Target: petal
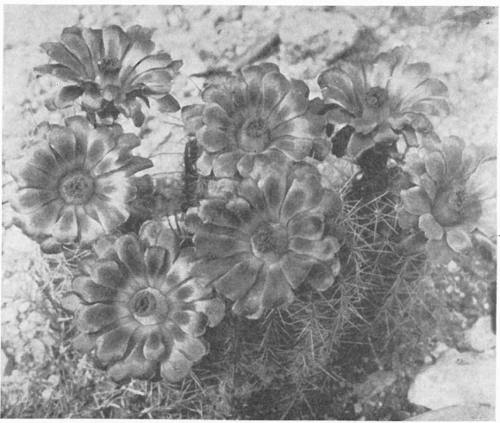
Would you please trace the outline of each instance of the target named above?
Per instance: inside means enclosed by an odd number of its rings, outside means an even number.
[[[143,341],[135,341],[133,338],[132,342],[136,342],[130,354],[125,359],[114,364],[108,371],[108,373],[113,380],[117,382],[121,382],[129,379],[130,378],[135,378],[146,379],[150,378],[154,375],[158,365],[157,363],[146,359],[143,352]]]
[[[427,213],[419,217],[419,221],[418,224],[420,229],[424,232],[427,239],[433,239],[438,240],[442,238],[444,233],[443,229],[431,214]]]
[[[225,200],[214,200],[202,200],[200,205],[199,214],[200,218],[205,222],[212,223],[219,226],[223,226],[238,229],[240,229],[242,222],[235,213],[227,209]]]
[[[219,104],[215,103],[209,103],[204,107],[202,117],[203,115],[203,120],[207,126],[221,130],[225,130],[231,126],[232,122],[226,111]]]
[[[197,163],[197,169],[199,174],[203,176],[209,176],[212,171],[213,160],[216,156],[208,153],[204,150],[201,155],[198,159],[196,165]]]
[[[106,260],[104,261],[98,261],[94,263],[91,272],[92,279],[99,284],[109,288],[126,292],[130,294],[134,292],[134,288],[135,286],[127,275],[124,275],[121,271],[117,263],[113,261]]]
[[[270,72],[265,74],[262,80],[263,101],[262,103],[264,111],[271,111],[282,101],[285,96],[289,91],[291,87],[290,83],[281,73],[277,72]]]
[[[54,179],[50,173],[50,170],[41,169],[37,167],[30,163],[28,163],[19,169],[21,170],[13,169],[12,171],[12,175],[18,185],[19,188],[36,188],[41,189],[50,188],[54,188],[58,181]]]
[[[52,190],[47,190],[36,188],[25,188],[19,190],[16,196],[11,200],[11,204],[14,209],[15,210],[20,213],[31,213],[41,208],[45,205],[58,197],[58,193]]]
[[[196,338],[188,336],[181,342],[175,342],[175,348],[177,349],[184,355],[192,362],[196,362],[200,360],[203,356],[207,354],[208,350],[207,346],[200,340]]]
[[[163,336],[159,331],[152,331],[147,337],[144,344],[143,351],[144,356],[146,360],[155,361],[161,361],[162,357],[166,357],[170,352],[172,347],[172,342],[165,342]]]
[[[407,211],[415,215],[422,215],[430,212],[431,210],[429,198],[422,188],[418,187],[414,187],[407,190],[401,190],[401,197],[404,206]]]
[[[65,119],[65,124],[73,133],[75,137],[76,141],[76,149],[77,153],[87,153],[87,139],[90,132],[93,128],[87,119],[80,116],[73,116]]]
[[[166,295],[178,304],[184,304],[193,302],[201,298],[205,297],[211,293],[211,288],[207,288],[205,284],[202,284],[200,280],[194,277],[193,277],[173,287],[164,285],[161,289]],[[188,276],[193,276],[194,270],[193,272],[188,272],[191,274]]]
[[[266,308],[273,308],[286,305],[292,302],[294,298],[294,295],[290,286],[288,283],[279,263],[276,263],[268,267],[265,277],[266,282],[263,293],[263,306]]]
[[[244,179],[240,184],[238,188],[238,194],[246,200],[247,200],[250,205],[257,210],[261,210],[261,211],[265,209],[265,199],[263,193],[252,179]]]
[[[123,358],[127,350],[131,338],[138,324],[130,323],[126,324],[122,324],[116,328],[110,331],[105,333],[98,338],[96,342],[97,347],[96,352],[97,358],[104,364],[119,360]]]
[[[281,208],[281,219],[287,221],[297,214],[305,210],[311,209],[319,205],[323,194],[323,189],[321,188],[320,181],[313,175],[309,175],[299,179],[294,179],[286,195]]]
[[[225,315],[225,305],[223,300],[217,299],[210,299],[208,300],[203,300],[195,301],[194,304],[195,310],[206,315],[207,317],[207,324],[211,327],[215,327],[221,322]]]
[[[312,267],[307,278],[308,284],[318,291],[323,291],[331,287],[335,280],[334,273],[331,266],[325,263],[315,262]]]
[[[321,136],[326,126],[326,122],[324,117],[310,114],[308,115],[300,116],[280,123],[271,130],[271,139],[273,140],[289,136],[299,138],[313,139],[317,137]]]
[[[204,148],[209,152],[217,152],[222,150],[230,146],[230,140],[227,135],[225,131],[216,128],[206,127],[202,127],[197,133],[197,139]]]
[[[47,42],[40,45],[50,57],[57,62],[65,66],[70,69],[76,74],[83,78],[87,77],[84,67],[76,57],[68,51],[68,49],[61,43],[55,42]]]
[[[106,58],[115,59],[121,61],[124,53],[129,43],[128,38],[124,31],[119,26],[115,25],[111,25],[103,28],[102,33],[103,46],[104,50],[104,55]]]
[[[75,33],[67,31],[63,31],[61,36],[61,40],[70,53],[77,58],[82,65],[86,75],[90,79],[94,79],[95,75],[91,55],[88,46],[80,34]]]
[[[442,141],[441,146],[445,160],[446,164],[446,172],[448,176],[452,176],[459,172],[462,166],[462,153],[465,148],[465,144],[463,140],[457,137],[451,136],[446,138]]]
[[[30,232],[37,234],[47,233],[47,231],[53,232],[53,227],[57,221],[64,206],[64,203],[60,200],[55,200],[46,204],[42,207],[29,215],[23,216],[24,219],[26,219],[27,229]]]
[[[50,147],[56,158],[59,162],[64,163],[71,163],[75,160],[76,146],[76,138],[71,130],[65,127],[57,126],[53,125],[48,134],[48,139]]]
[[[78,233],[78,223],[75,208],[72,206],[70,206],[65,208],[54,226],[53,231],[53,235],[55,239],[63,243],[67,242],[71,242],[77,239]]]
[[[375,146],[375,143],[372,137],[368,135],[364,135],[360,133],[356,132],[352,134],[352,135],[349,141],[346,152],[350,156],[356,158],[360,156],[363,152]]]
[[[158,99],[156,99],[159,109],[160,112],[165,113],[174,113],[178,111],[181,107],[179,103],[173,96],[169,94],[165,94],[165,95]]]
[[[130,46],[127,50],[123,58],[122,62],[122,66],[119,73],[118,77],[120,81],[124,84],[127,78],[134,68],[138,63],[152,52],[155,46],[153,42],[149,40],[135,40]]]
[[[63,65],[59,64],[49,64],[47,65],[38,66],[33,69],[36,72],[43,74],[48,74],[56,77],[64,81],[70,81],[77,82],[80,78],[79,74],[75,73],[74,71],[67,67]]]
[[[112,135],[111,131],[106,128],[97,128],[91,131],[88,136],[88,142],[86,160],[86,168],[92,169],[105,157],[107,153],[116,147],[116,141]]]
[[[97,304],[90,305],[84,308],[78,313],[77,320],[77,324],[80,330],[84,332],[95,332],[113,323],[121,318],[129,315],[128,309],[114,305],[97,303]]]
[[[497,234],[497,230],[496,211],[497,210],[496,203],[496,197],[481,202],[481,214],[479,218],[476,223],[476,227],[487,236],[491,237]]]
[[[319,240],[322,238],[324,230],[324,218],[322,215],[302,214],[297,216],[296,216],[289,222],[288,226],[288,230],[289,236],[294,237],[300,237],[305,238],[311,240]]]
[[[163,378],[170,382],[178,382],[188,375],[191,369],[192,362],[185,357],[181,352],[174,350],[170,355],[168,359],[161,364],[161,374]]]
[[[169,266],[169,262],[168,251],[160,247],[148,247],[144,255],[144,261],[147,273],[151,286],[156,286],[155,282],[157,282],[161,277],[165,276],[168,270]]]
[[[327,237],[322,240],[314,241],[298,237],[290,238],[289,248],[297,253],[310,256],[319,260],[332,260],[339,249],[340,246],[336,238],[331,237]]]
[[[428,259],[433,263],[448,264],[454,256],[454,253],[448,245],[444,237],[439,240],[428,240],[426,244],[426,254]]]
[[[437,187],[435,182],[431,178],[428,174],[424,174],[419,178],[419,182],[420,186],[424,189],[429,198],[431,202],[435,199],[437,192]]]
[[[285,178],[278,174],[274,172],[259,180],[258,185],[260,189],[264,194],[265,199],[267,204],[267,207],[272,215],[276,220],[279,219],[279,215],[282,202],[286,193],[286,182]]]
[[[217,258],[228,257],[237,253],[250,251],[250,244],[247,242],[225,236],[218,236],[200,233],[196,233],[193,239],[195,249],[197,257],[204,257]]]
[[[446,174],[446,165],[443,157],[441,153],[437,152],[432,152],[425,155],[425,168],[427,172],[430,176],[435,182],[441,182]]]
[[[145,274],[145,267],[143,259],[143,250],[136,236],[130,234],[124,235],[117,239],[115,243],[115,249],[120,260],[127,268],[131,274],[141,279]]]
[[[73,105],[74,101],[83,94],[84,90],[79,86],[75,86],[71,85],[72,86],[66,86],[61,89],[57,94],[54,100],[55,106],[60,109],[68,107]]]
[[[72,280],[72,289],[80,295],[83,300],[89,303],[99,302],[114,301],[126,300],[127,296],[120,295],[120,292],[114,288],[100,284],[95,283],[90,277],[84,276],[78,276]]]
[[[215,280],[214,285],[218,292],[230,299],[235,300],[244,296],[253,286],[259,276],[262,266],[262,262],[254,258],[239,263],[222,276]]]
[[[177,237],[173,230],[162,223],[155,220],[147,221],[140,227],[139,236],[142,242],[143,242],[150,247],[160,247],[168,251],[170,256],[169,263],[177,253]]]
[[[459,253],[472,248],[472,242],[470,236],[466,232],[458,228],[454,228],[446,231],[446,239],[448,244],[454,251]]]
[[[281,268],[288,282],[292,287],[294,289],[298,288],[306,279],[312,267],[316,261],[312,258],[308,256],[305,256],[291,252],[285,254],[280,261]]]
[[[236,174],[237,170],[236,165],[242,156],[242,153],[238,151],[232,152],[224,153],[217,155],[213,161],[213,168],[214,174],[216,178],[223,178],[232,177]]]
[[[172,314],[172,320],[181,328],[183,332],[192,336],[198,337],[204,334],[207,324],[207,318],[204,314],[200,313],[190,310],[181,310]]]
[[[480,163],[476,170],[474,172],[469,178],[466,183],[466,190],[480,200],[487,200],[496,197],[496,169],[497,161],[496,160],[490,160]]]
[[[209,258],[197,262],[193,268],[192,273],[192,277],[202,279],[205,285],[209,284],[227,272],[239,263],[249,259],[253,256],[248,252],[244,253],[238,253],[226,257],[213,259]]]
[[[102,38],[102,30],[96,30],[88,28],[82,28],[82,37],[85,41],[88,47],[91,54],[92,60],[94,67],[94,71],[97,72],[98,70],[98,64],[101,60],[104,54],[104,50]]]
[[[119,205],[122,207],[122,210],[120,210],[109,200],[105,201],[98,198],[94,196],[91,201],[86,208],[87,212],[91,211],[98,218],[100,223],[107,233],[110,233],[120,225],[126,221],[129,215],[128,211],[123,209],[123,205]]]
[[[341,106],[347,110],[353,112],[359,111],[358,103],[355,99],[353,82],[349,75],[340,69],[336,68],[329,69],[320,74],[318,78],[318,84],[322,91],[323,97]]]
[[[302,160],[310,154],[313,144],[312,140],[294,137],[292,136],[285,136],[273,141],[272,146],[277,149],[281,151],[294,160]]]

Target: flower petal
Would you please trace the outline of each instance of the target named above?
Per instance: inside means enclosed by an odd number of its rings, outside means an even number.
[[[177,382],[181,380],[189,374],[192,365],[191,361],[186,358],[180,351],[174,350],[166,361],[162,362],[161,367],[161,374],[163,378],[170,382]]]
[[[150,378],[154,375],[158,365],[157,363],[146,359],[143,352],[143,341],[136,341],[131,353],[123,360],[116,363],[108,369],[108,373],[113,380],[117,382],[122,382],[131,378],[135,378],[146,379]],[[131,342],[135,342],[134,338]]]
[[[336,238],[331,237],[327,237],[322,240],[314,241],[297,237],[290,238],[289,248],[297,253],[310,256],[319,260],[332,260],[339,249],[340,246]]]
[[[460,253],[468,249],[472,248],[472,242],[470,236],[466,232],[458,228],[455,228],[447,230],[446,235],[446,239],[449,246],[456,252]]]
[[[181,342],[175,342],[175,348],[177,349],[183,354],[192,362],[196,362],[200,360],[203,356],[207,354],[208,350],[207,345],[200,340],[196,338],[188,336]]]
[[[39,209],[45,205],[58,197],[58,193],[53,190],[46,190],[38,188],[24,188],[19,190],[17,196],[12,199],[11,202],[12,207],[18,212],[23,213],[31,213]]]
[[[415,215],[422,215],[431,212],[430,201],[427,195],[422,188],[418,187],[414,187],[407,190],[401,190],[401,197],[404,206],[407,211]]]
[[[236,165],[242,156],[242,153],[238,151],[218,154],[213,161],[213,168],[214,174],[216,178],[225,178],[232,177],[236,174],[237,170]]]
[[[59,162],[64,163],[71,163],[75,160],[76,146],[76,139],[72,131],[68,128],[54,125],[51,128],[48,134],[48,139],[50,147],[56,158]]]
[[[95,75],[92,60],[88,46],[82,37],[79,29],[77,32],[69,31],[64,30],[61,36],[61,40],[70,53],[72,53],[79,61],[82,65],[86,75],[88,79],[94,79]]]
[[[96,342],[97,347],[96,352],[97,358],[104,364],[122,359],[127,351],[130,340],[137,326],[131,321],[130,323],[122,324],[116,328],[110,331],[105,333],[98,338]]]
[[[128,234],[122,236],[115,241],[115,249],[120,260],[127,268],[131,274],[139,278],[140,279],[144,277],[145,273],[145,267],[143,259],[143,253],[142,248],[137,238],[134,235]]]
[[[166,356],[170,353],[172,346],[172,342],[165,342],[163,337],[160,331],[152,331],[147,337],[144,344],[143,351],[144,356],[146,360],[155,361],[160,361],[162,357]]]
[[[55,239],[63,243],[67,242],[71,242],[77,239],[78,233],[78,223],[75,208],[74,206],[67,206],[63,211],[58,220],[54,226],[53,231],[53,235]]]
[[[420,186],[424,189],[429,198],[431,202],[435,199],[437,192],[437,188],[436,184],[433,180],[428,174],[424,174],[419,178],[419,182]]]
[[[92,279],[99,284],[109,288],[126,292],[132,294],[137,286],[132,280],[122,273],[117,263],[109,260],[105,260],[103,261],[98,261],[94,263],[91,269],[91,275]]]
[[[77,325],[82,332],[95,332],[113,323],[121,318],[130,315],[126,308],[115,305],[97,303],[97,304],[90,305],[84,308],[78,313],[77,320]]]
[[[425,155],[425,168],[427,172],[434,181],[438,183],[442,181],[446,173],[446,165],[443,157],[441,153],[437,152],[432,152]]]
[[[206,315],[207,317],[209,327],[215,327],[221,322],[224,317],[225,313],[225,305],[223,301],[217,298],[217,299],[202,300],[196,301],[194,303],[195,310]]]
[[[218,292],[230,299],[235,300],[244,296],[253,286],[255,284],[262,266],[262,261],[255,259],[248,259],[250,260],[243,261],[239,263],[222,276],[215,281],[214,285]]]
[[[72,280],[72,289],[80,295],[83,300],[89,303],[112,301],[118,301],[126,299],[120,291],[105,285],[95,283],[90,277],[84,276],[78,276]]]
[[[462,165],[462,153],[465,148],[465,144],[463,140],[457,137],[451,136],[446,138],[442,141],[441,146],[445,160],[446,164],[446,172],[448,176],[454,176],[461,169]]]
[[[69,85],[71,86],[66,86],[59,90],[54,100],[54,105],[60,109],[68,107],[73,105],[74,101],[83,94],[84,90],[79,86]]]
[[[466,190],[480,200],[487,200],[496,197],[496,170],[497,160],[489,160],[479,164],[475,171],[468,179],[466,183]]]
[[[315,215],[306,213],[298,215],[291,219],[288,225],[288,232],[291,237],[300,237],[305,238],[311,240],[319,240],[322,238],[324,230],[324,217],[321,215]]]
[[[116,59],[121,61],[125,51],[128,46],[129,42],[128,38],[122,28],[116,25],[112,25],[105,27],[102,31],[102,36],[104,52],[104,57],[111,59]]]
[[[227,136],[226,132],[222,130],[216,128],[206,127],[202,127],[197,133],[197,139],[204,148],[209,152],[217,152],[222,150],[230,146],[230,140]]]
[[[346,151],[349,156],[356,158],[360,156],[363,152],[375,146],[375,142],[371,136],[363,134],[356,132],[351,135]]]
[[[312,267],[307,278],[308,284],[318,291],[323,291],[331,287],[335,280],[334,272],[332,270],[332,266],[325,263],[315,262]]]
[[[65,66],[84,79],[86,76],[85,68],[74,55],[70,53],[66,47],[62,43],[56,42],[47,42],[40,45],[50,57],[57,62]]]
[[[203,151],[201,155],[196,162],[197,168],[198,173],[203,176],[209,176],[212,171],[213,161],[216,156],[208,153],[209,152]]]
[[[64,65],[58,64],[48,64],[46,65],[38,66],[33,69],[36,72],[43,74],[48,74],[56,77],[64,81],[71,81],[76,82],[80,79],[80,75],[76,73],[72,70]]]
[[[276,263],[268,267],[265,277],[266,282],[263,293],[263,306],[266,308],[273,308],[283,306],[291,303],[294,298],[293,292],[279,263]]]
[[[169,266],[169,262],[168,251],[160,247],[150,247],[146,249],[144,256],[144,261],[149,281],[151,286],[157,287],[157,283],[161,277],[165,276],[168,270]]]
[[[94,196],[89,204],[86,209],[91,209],[93,214],[99,219],[100,223],[107,233],[111,232],[128,219],[129,213],[126,209],[119,210],[111,201],[105,201],[98,198]],[[119,206],[123,208],[123,204]]]
[[[310,154],[312,149],[313,144],[313,140],[307,139],[299,138],[291,136],[285,136],[275,140],[274,139],[272,146],[283,152],[293,160],[302,160]]]
[[[443,229],[441,226],[430,213],[425,214],[419,217],[418,227],[424,232],[427,239],[433,239],[438,240],[442,238],[444,233]]]
[[[258,185],[261,190],[264,194],[268,209],[276,220],[279,219],[279,215],[282,202],[286,193],[286,179],[277,173],[273,172],[268,174],[267,176],[259,180]]]
[[[288,282],[292,287],[294,289],[298,288],[306,279],[312,267],[316,261],[310,257],[290,252],[285,254],[280,261],[281,268]]]
[[[197,337],[203,335],[206,329],[207,323],[207,317],[203,314],[195,311],[189,310],[180,310],[172,314],[172,320],[187,334]]]
[[[262,80],[262,89],[263,97],[262,104],[264,112],[273,110],[283,99],[288,92],[291,88],[291,84],[281,73],[277,72],[270,72],[265,74]]]
[[[311,209],[316,207],[320,204],[323,193],[323,190],[318,179],[313,175],[306,175],[305,177],[294,179],[286,195],[281,208],[281,219],[287,221],[294,216],[302,211]]]

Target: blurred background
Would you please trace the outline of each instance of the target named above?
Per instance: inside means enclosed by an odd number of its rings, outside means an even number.
[[[33,130],[40,122],[60,123],[64,117],[76,113],[77,109],[49,112],[43,102],[56,91],[57,81],[50,77],[36,78],[31,68],[49,62],[39,45],[43,42],[57,40],[64,27],[75,25],[96,27],[112,24],[128,27],[136,24],[157,28],[153,38],[157,45],[185,63],[172,93],[182,105],[199,102],[197,96],[204,80],[193,75],[220,68],[235,69],[258,50],[270,61],[277,63],[286,76],[306,80],[313,97],[320,94],[315,79],[319,73],[339,59],[369,58],[403,43],[413,48],[413,60],[431,63],[433,74],[449,87],[451,114],[434,123],[439,136],[454,135],[494,152],[496,148],[497,124],[497,9],[489,7],[333,7],[125,6],[52,6],[12,5],[4,7],[3,166],[3,264],[1,310],[2,417],[184,417],[215,418],[234,417],[223,403],[215,403],[212,409],[186,405],[183,412],[176,410],[157,384],[139,382],[117,388],[84,357],[73,353],[67,338],[70,318],[58,310],[58,287],[69,277],[71,265],[56,256],[43,260],[37,245],[13,226],[8,200],[13,185],[7,169],[34,145]],[[492,269],[480,265],[471,258],[468,263],[452,263],[445,273],[436,275],[450,313],[433,319],[434,328],[426,336],[435,340],[441,349],[490,350],[495,343],[488,325],[481,322],[480,332],[468,333],[481,316],[487,316],[491,310],[488,294]],[[151,118],[140,134],[145,138],[139,153],[152,157],[157,173],[178,166],[181,158],[167,160],[160,152],[182,152],[183,144],[179,119],[174,116]],[[393,409],[408,410],[407,389],[393,388],[392,375],[379,375],[370,382],[375,388],[363,386],[352,407],[358,406],[357,417],[395,416],[378,412],[390,399]],[[471,345],[470,337],[492,341],[485,346]],[[429,365],[435,358],[424,359],[420,365]],[[398,418],[410,417],[409,411],[402,411]],[[485,374],[494,375],[494,370],[486,366]],[[421,399],[423,411],[431,407]],[[437,395],[427,388],[429,398]],[[365,410],[370,401],[372,414]],[[310,418],[325,418],[312,413]]]

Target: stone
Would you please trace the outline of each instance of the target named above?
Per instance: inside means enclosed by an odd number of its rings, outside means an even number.
[[[476,351],[485,351],[494,348],[496,344],[496,337],[492,330],[492,324],[490,316],[483,316],[478,319],[472,327],[464,333],[465,342],[470,348]]]
[[[418,373],[408,392],[408,398],[411,403],[426,407],[435,410],[450,406],[473,402],[485,404],[495,404],[495,354],[490,352],[479,354],[467,352],[463,353],[450,349],[439,358],[434,365],[426,367]]]
[[[427,412],[408,419],[408,421],[493,421],[495,418],[495,410],[492,406],[484,404],[465,404],[463,405],[459,405],[447,407]]]

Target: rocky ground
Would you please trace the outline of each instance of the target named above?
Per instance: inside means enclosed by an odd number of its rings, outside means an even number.
[[[168,406],[152,386],[132,384],[118,388],[100,376],[84,357],[74,356],[63,336],[68,333],[69,320],[57,313],[57,288],[68,276],[68,266],[57,258],[43,260],[37,246],[12,225],[8,199],[13,184],[7,170],[33,146],[32,130],[45,119],[55,123],[76,111],[48,112],[43,103],[56,88],[56,81],[48,77],[36,79],[31,68],[48,61],[38,44],[45,41],[55,41],[63,28],[76,24],[97,27],[113,23],[127,27],[136,24],[157,28],[154,39],[158,46],[185,62],[174,88],[176,97],[184,104],[195,101],[203,80],[191,75],[217,68],[234,69],[246,61],[259,45],[269,43],[267,59],[278,64],[285,75],[307,81],[313,97],[320,94],[315,79],[319,72],[341,57],[371,56],[401,44],[410,45],[414,50],[414,61],[429,61],[435,75],[446,83],[450,91],[451,114],[434,124],[442,136],[454,134],[491,152],[496,151],[497,41],[498,14],[494,8],[435,7],[431,8],[384,7],[329,7],[89,6],[5,6],[4,58],[3,197],[2,351],[2,417],[153,417],[170,416]],[[437,271],[429,282],[449,312],[434,316],[425,342],[431,341],[432,352],[413,344],[411,359],[391,363],[391,351],[377,351],[364,361],[352,363],[352,397],[346,405],[346,418],[403,419],[429,409],[434,410],[470,401],[493,404],[491,378],[494,373],[494,339],[487,316],[492,311],[488,293],[495,274],[493,263],[486,263],[478,256]],[[158,172],[178,166],[177,161],[167,160],[159,153],[181,151],[183,142],[175,126],[165,126],[165,117],[149,121],[141,153],[152,157]],[[228,416],[215,406],[212,410],[196,410],[190,416],[207,418]],[[310,418],[341,418],[336,416],[311,413]],[[474,377],[482,382],[475,385],[469,382]],[[492,411],[480,409],[476,417]],[[167,122],[178,124],[174,116]]]

